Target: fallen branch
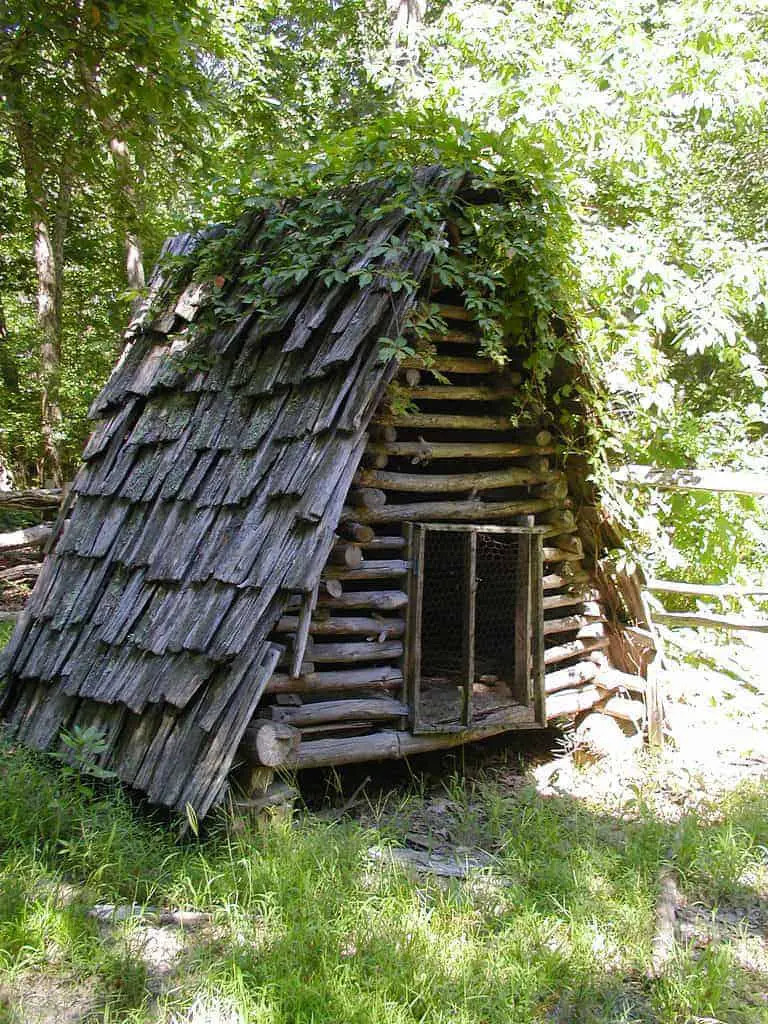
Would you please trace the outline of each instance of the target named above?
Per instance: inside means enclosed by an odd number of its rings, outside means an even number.
[[[733,585],[707,585],[651,579],[645,585],[645,589],[655,593],[663,593],[720,598],[749,596],[751,595],[768,596],[768,588]]]
[[[706,491],[718,493],[733,493],[753,495],[768,495],[768,474],[726,470],[685,468],[681,469],[660,468],[641,465],[628,465],[618,469],[613,476],[616,481],[634,486],[680,491]]]
[[[33,581],[39,574],[42,567],[40,563],[21,563],[23,564],[14,565],[0,571],[0,582],[14,584]]]
[[[5,533],[0,535],[0,551],[11,551],[26,547],[42,547],[52,535],[53,531],[52,527],[47,525],[41,525]]]
[[[655,622],[670,626],[715,628],[735,631],[742,630],[768,633],[768,622],[741,618],[734,616],[725,616],[703,613],[694,613],[654,611],[653,616]]]
[[[65,494],[63,489],[30,489],[22,491],[8,491],[0,490],[0,508],[22,510],[58,509]]]

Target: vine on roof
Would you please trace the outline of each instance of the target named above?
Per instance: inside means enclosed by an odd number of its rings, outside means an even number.
[[[528,418],[559,405],[564,433],[583,435],[584,423],[575,424],[574,404],[594,403],[593,388],[574,375],[553,382],[551,373],[557,364],[586,364],[571,311],[578,300],[578,283],[571,256],[575,231],[557,173],[542,153],[516,150],[515,143],[445,116],[441,126],[413,114],[379,119],[367,128],[337,136],[332,145],[313,153],[281,153],[269,161],[247,195],[232,191],[230,228],[177,264],[180,273],[211,284],[210,300],[201,327],[238,319],[248,307],[271,316],[281,299],[310,279],[319,279],[327,286],[387,287],[391,293],[416,292],[422,284],[406,267],[421,252],[431,256],[431,282],[461,292],[478,325],[481,353],[503,364],[517,351],[527,372],[511,418]],[[437,306],[422,298],[393,337],[381,339],[382,359],[419,353],[429,360],[429,333],[445,328]],[[400,213],[405,214],[396,231],[372,249],[359,227]],[[442,189],[447,174],[466,184],[457,197],[453,188]],[[438,165],[446,172],[436,181],[416,170]],[[467,182],[475,193],[492,197],[490,202],[473,202],[466,194]]]

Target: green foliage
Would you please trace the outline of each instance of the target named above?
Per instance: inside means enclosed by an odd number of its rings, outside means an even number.
[[[324,139],[321,147],[305,152],[282,151],[273,157],[247,194],[233,191],[229,216],[234,226],[223,235],[198,248],[186,262],[174,260],[175,270],[203,281],[214,281],[207,320],[218,322],[241,315],[246,306],[269,314],[285,293],[316,274],[327,288],[356,281],[361,289],[373,285],[414,294],[420,283],[404,269],[415,255],[429,255],[433,282],[462,292],[480,328],[480,351],[501,363],[509,359],[510,343],[523,351],[529,372],[516,414],[539,414],[552,394],[548,379],[558,360],[578,365],[585,357],[579,349],[570,308],[577,296],[577,277],[571,257],[574,232],[573,220],[559,192],[558,175],[545,156],[522,163],[513,140],[432,110],[427,114],[406,112],[380,117],[365,126]],[[425,349],[430,331],[446,327],[431,304],[421,302],[394,337],[381,339],[383,357],[403,356]],[[422,182],[417,171],[438,164],[458,182],[467,174],[476,190],[499,198],[481,205],[446,200],[439,186]],[[400,211],[409,219],[406,232],[390,236],[373,249],[355,232],[356,223],[378,220]],[[242,255],[242,246],[253,216],[263,211],[267,214],[256,253]],[[363,206],[354,216],[345,197],[353,186],[363,193]],[[448,216],[457,236],[451,244],[443,231]]]

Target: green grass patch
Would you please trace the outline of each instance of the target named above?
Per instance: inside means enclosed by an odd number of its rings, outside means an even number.
[[[102,994],[103,1004],[95,1019],[139,1022],[214,1019],[275,1024],[400,1024],[429,1021],[438,1024],[544,1024],[550,1022],[683,1024],[707,1016],[737,1024],[768,1021],[754,995],[767,982],[744,971],[726,943],[697,954],[681,952],[664,981],[647,982],[657,875],[675,831],[644,813],[636,822],[619,821],[566,799],[541,800],[532,789],[511,798],[491,782],[473,786],[454,779],[450,793],[467,840],[494,854],[493,866],[465,881],[415,880],[399,869],[370,861],[369,846],[398,840],[398,826],[389,828],[389,838],[352,822],[328,823],[311,816],[262,831],[217,820],[201,840],[179,842],[172,826],[137,809],[115,786],[79,782],[51,760],[4,746],[0,754],[0,966],[10,984],[32,971],[88,980]],[[692,899],[746,891],[750,874],[764,863],[768,792],[755,788],[730,798],[718,820],[685,819],[678,855],[683,882]],[[95,923],[87,911],[95,902],[195,909],[212,913],[212,925],[186,939],[170,985],[158,998],[153,994],[152,965],[141,953],[143,926],[135,921],[108,927]]]

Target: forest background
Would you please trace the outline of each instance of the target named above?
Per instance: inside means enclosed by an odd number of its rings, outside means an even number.
[[[370,0],[152,0],[2,0],[0,23],[0,472],[9,469],[19,487],[70,480],[89,429],[86,412],[120,351],[120,336],[166,235],[230,218],[261,194],[285,194],[328,167],[351,179],[400,162],[510,168],[550,215],[545,241],[549,286],[566,298],[591,364],[606,390],[598,403],[602,462],[768,470],[768,9],[743,0],[656,2],[649,0],[540,0],[505,2]],[[756,583],[768,554],[768,515],[755,497],[637,492],[621,511],[634,525],[636,542],[657,569],[690,581]],[[521,244],[512,261],[542,260]]]

